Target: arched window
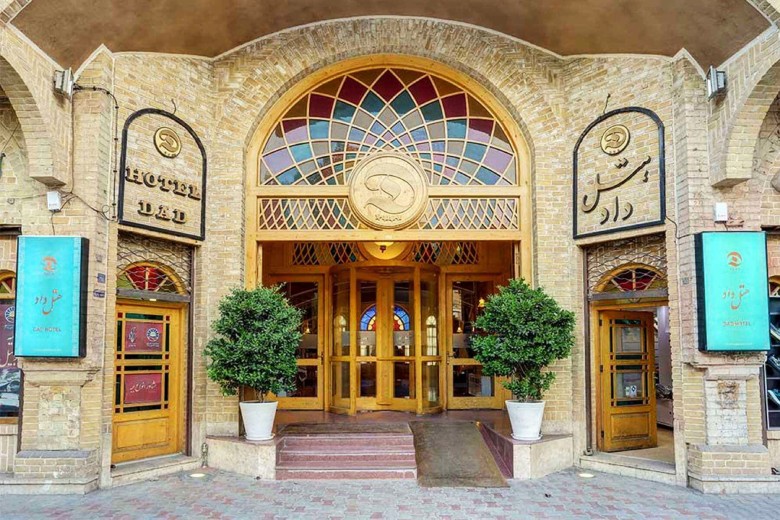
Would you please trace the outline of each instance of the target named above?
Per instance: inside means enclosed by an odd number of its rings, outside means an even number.
[[[772,276],[769,280],[769,297],[780,297],[780,276]]]
[[[634,293],[666,288],[666,278],[662,273],[653,267],[641,264],[634,264],[630,265],[625,265],[613,270],[602,278],[602,280],[597,286],[595,292],[600,293]]]
[[[259,157],[260,183],[268,185],[346,185],[352,169],[362,157],[378,151],[395,151],[404,153],[419,161],[433,185],[518,185],[516,155],[504,128],[488,107],[460,86],[427,72],[396,67],[366,69],[348,73],[327,81],[306,93],[283,114],[265,143]]]
[[[120,271],[118,276],[117,283],[118,290],[125,289],[159,293],[186,294],[183,283],[173,270],[165,266],[147,262],[138,262],[129,265]]]
[[[21,387],[21,371],[17,366],[17,361],[13,354],[14,350],[15,295],[16,278],[14,273],[10,271],[0,271],[0,423],[3,417],[17,417],[19,413],[19,398]]]
[[[393,320],[393,331],[406,331],[410,330],[410,317],[407,311],[399,305],[395,305],[393,311],[394,311]],[[360,321],[360,331],[375,331],[376,323],[376,305],[374,304],[366,309],[361,316]]]

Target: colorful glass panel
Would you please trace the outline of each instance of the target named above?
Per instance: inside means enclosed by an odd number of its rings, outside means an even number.
[[[395,151],[407,154],[420,162],[427,174],[431,185],[516,185],[515,153],[505,131],[488,108],[461,87],[432,75],[410,70],[393,68],[363,70],[338,77],[308,92],[282,116],[260,154],[260,183],[269,185],[318,184],[342,185],[347,183],[352,169],[361,158],[380,151]]]
[[[410,330],[410,317],[407,311],[400,306],[396,305],[395,304],[394,309],[393,321],[394,331],[403,331]],[[375,331],[376,323],[376,305],[372,304],[362,313],[360,320],[360,331]]]

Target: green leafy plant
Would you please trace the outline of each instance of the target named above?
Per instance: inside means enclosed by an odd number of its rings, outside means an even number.
[[[555,361],[569,356],[574,340],[574,314],[561,308],[556,301],[546,294],[541,288],[533,289],[523,279],[513,279],[487,299],[483,313],[478,317],[475,324],[484,334],[473,338],[472,343],[476,359],[483,364],[483,374],[510,378],[504,385],[516,399],[524,402],[541,400],[543,392],[548,390],[555,378],[554,372],[544,372],[543,369]]]
[[[224,395],[235,395],[241,386],[247,386],[257,391],[262,403],[268,394],[294,390],[297,370],[295,353],[301,338],[301,311],[290,304],[278,286],[272,287],[258,287],[251,290],[235,289],[219,302],[219,316],[212,326],[217,335],[207,343],[204,353],[209,359],[207,370],[208,377],[219,384]]]

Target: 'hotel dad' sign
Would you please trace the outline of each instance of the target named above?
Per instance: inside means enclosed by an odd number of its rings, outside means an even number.
[[[132,113],[128,118],[123,128],[120,164],[118,217],[121,224],[129,226],[202,241],[205,234],[206,184],[206,156],[203,144],[192,128],[178,116],[163,110],[148,108]]]
[[[700,350],[734,352],[769,350],[769,309],[766,243],[765,232],[706,232],[695,235],[696,256],[699,344]]]
[[[88,239],[79,237],[47,236],[23,236],[18,238],[15,332],[15,357],[81,357],[85,356],[88,253]]]

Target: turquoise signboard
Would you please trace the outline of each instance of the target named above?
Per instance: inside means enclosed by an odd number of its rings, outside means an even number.
[[[88,239],[76,237],[24,236],[18,238],[17,272],[14,351],[16,357],[80,357],[85,356],[86,306]]]
[[[765,232],[705,232],[695,236],[696,254],[698,318],[699,332],[699,349],[709,351],[737,352],[769,350],[769,309],[766,242]]]

